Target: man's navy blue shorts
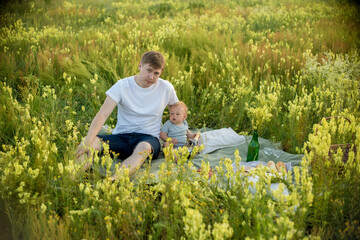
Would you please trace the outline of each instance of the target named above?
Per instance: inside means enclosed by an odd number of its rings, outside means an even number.
[[[105,135],[97,135],[100,139],[102,141],[109,144],[109,148],[111,152],[118,154],[120,159],[125,159],[132,155],[133,151],[137,145],[141,142],[147,142],[151,145],[152,151],[152,159],[156,159],[158,157],[160,150],[160,144],[159,140],[155,137],[151,135],[139,133],[123,133],[125,134]]]

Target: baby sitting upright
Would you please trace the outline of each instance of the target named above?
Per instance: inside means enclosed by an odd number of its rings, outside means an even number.
[[[184,102],[179,101],[170,107],[170,118],[163,126],[160,133],[160,137],[164,142],[164,147],[167,147],[171,143],[173,143],[174,147],[175,148],[181,147],[187,144],[187,139],[192,139],[197,135],[191,132],[188,128],[188,124],[186,120],[188,108]],[[166,139],[171,138],[171,142],[169,143]]]

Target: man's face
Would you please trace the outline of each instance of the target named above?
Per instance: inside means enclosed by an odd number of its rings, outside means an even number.
[[[139,65],[140,74],[139,72],[139,79],[138,83],[140,87],[145,88],[147,88],[156,83],[162,71],[161,69],[155,69],[148,64],[144,64],[144,66],[141,62]]]
[[[186,119],[187,115],[182,107],[176,106],[177,107],[172,107],[170,111],[170,120],[173,124],[177,125],[181,125],[184,120]]]

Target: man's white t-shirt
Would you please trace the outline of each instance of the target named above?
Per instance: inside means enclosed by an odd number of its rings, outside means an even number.
[[[112,134],[127,133],[132,133],[132,132],[148,134],[153,136],[159,138],[163,112],[167,105],[171,105],[179,101],[173,86],[170,82],[159,78],[156,83],[147,88],[140,87],[135,81],[134,75],[133,76],[120,80],[111,87],[105,94],[117,102],[118,111],[117,114],[117,124]]]

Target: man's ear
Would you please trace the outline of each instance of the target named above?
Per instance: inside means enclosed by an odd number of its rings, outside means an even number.
[[[140,70],[141,70],[141,66],[142,66],[140,61],[138,68]]]

